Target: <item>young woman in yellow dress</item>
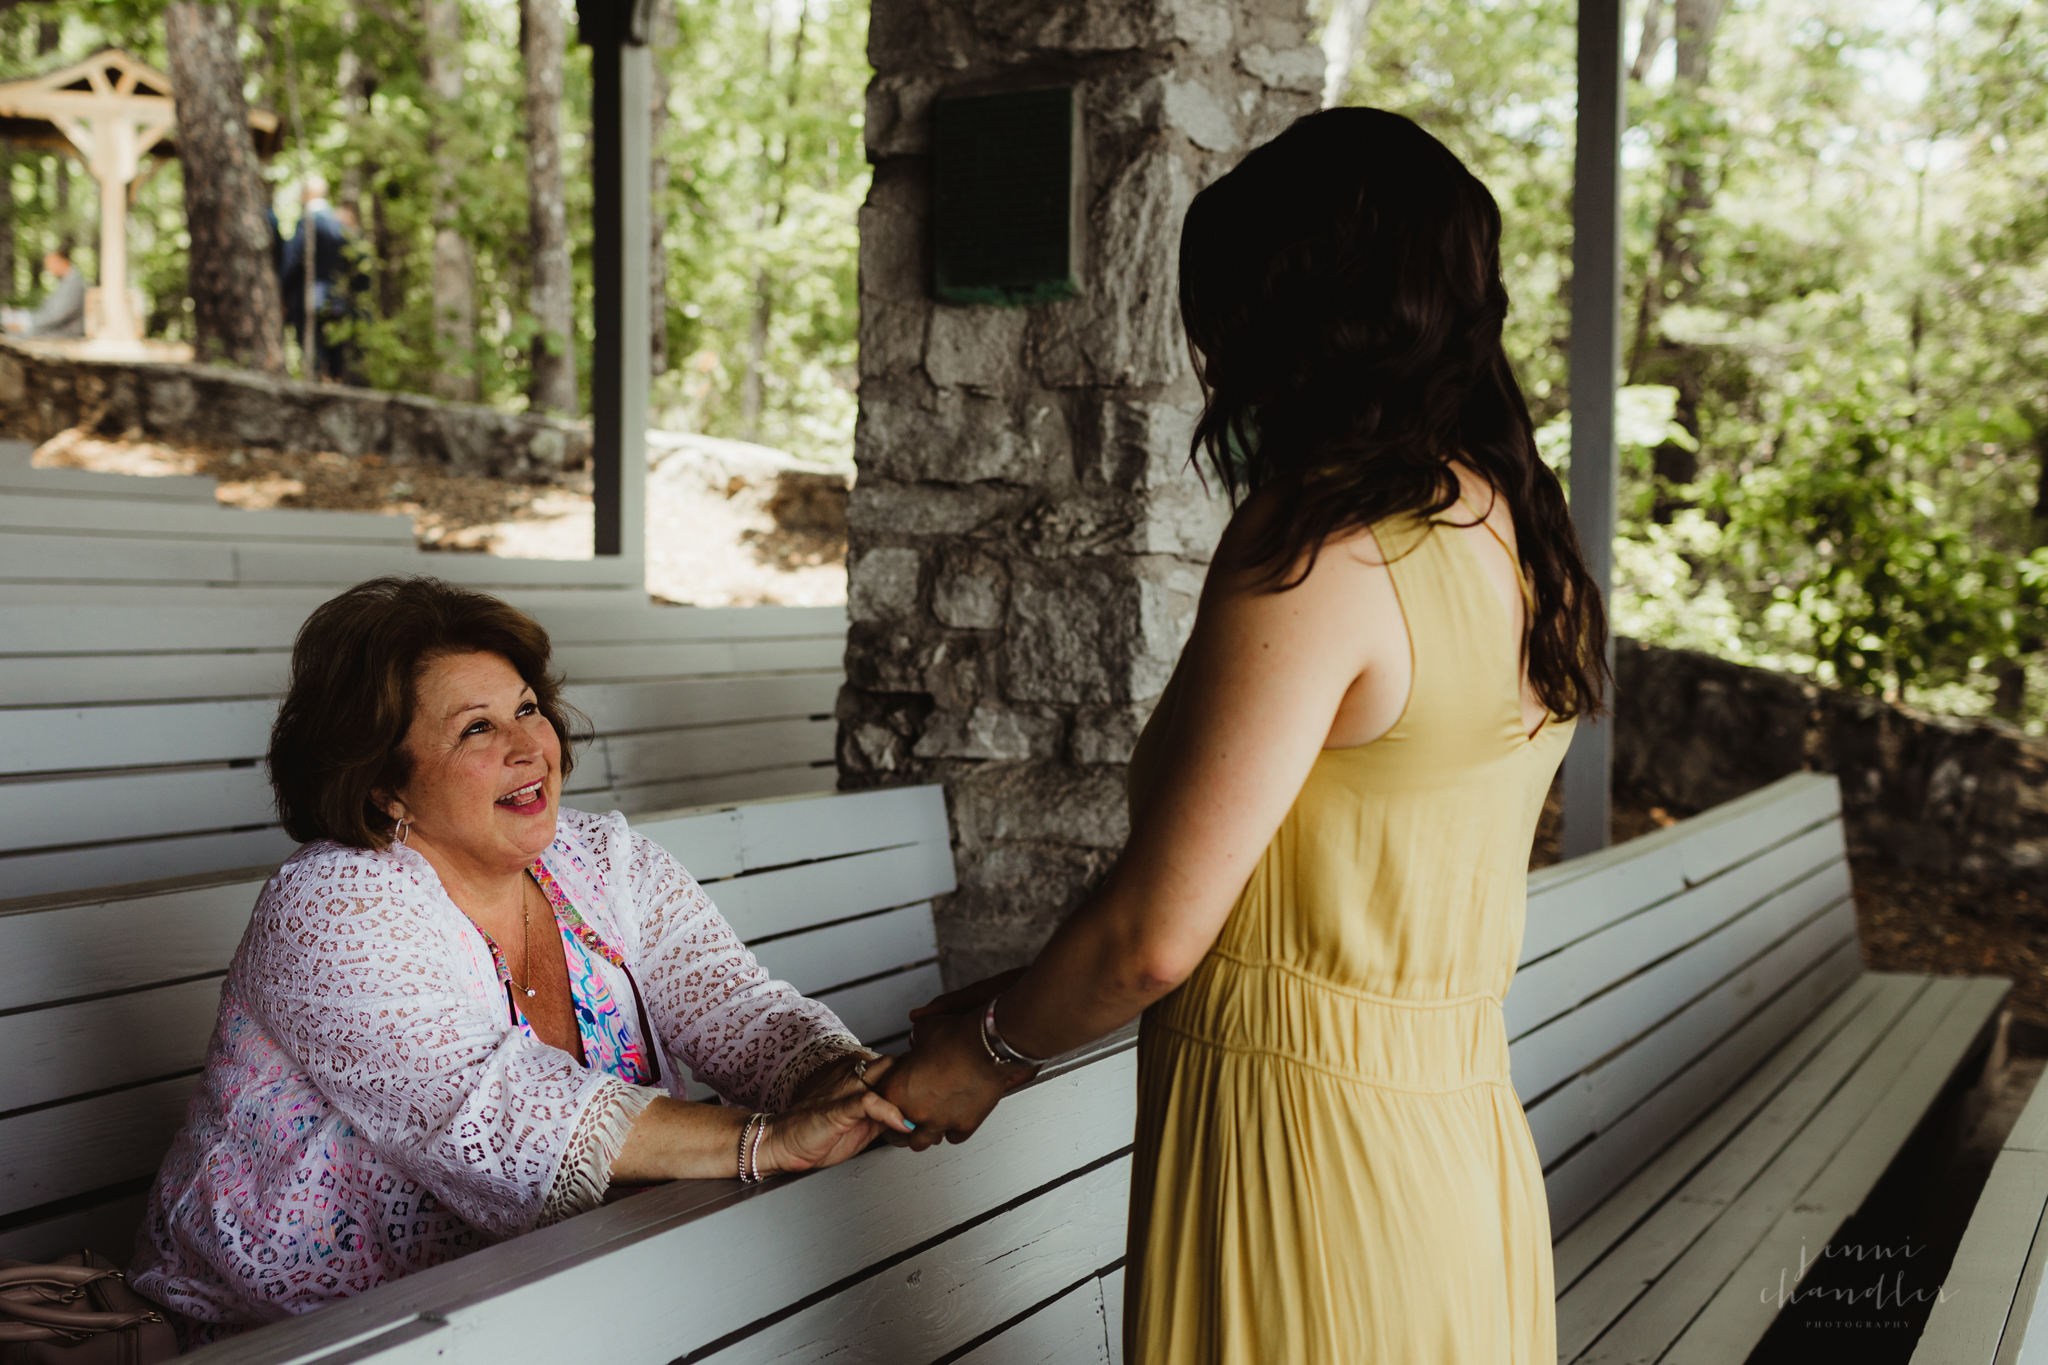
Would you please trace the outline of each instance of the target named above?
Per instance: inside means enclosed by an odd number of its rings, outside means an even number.
[[[1237,507],[1213,561],[1191,639],[1131,761],[1132,835],[1114,871],[1027,968],[951,995],[920,1011],[911,1057],[884,1089],[920,1127],[913,1144],[969,1135],[1033,1061],[1082,1045],[1143,1013],[1125,1319],[1127,1361],[1548,1365],[1555,1359],[1551,1249],[1542,1172],[1510,1077],[1502,1008],[1524,931],[1526,868],[1538,815],[1577,718],[1598,711],[1605,682],[1603,606],[1585,571],[1559,482],[1537,457],[1529,413],[1502,345],[1501,217],[1493,198],[1446,148],[1406,118],[1342,108],[1307,116],[1195,198],[1181,238],[1181,307],[1207,399],[1195,448]]]

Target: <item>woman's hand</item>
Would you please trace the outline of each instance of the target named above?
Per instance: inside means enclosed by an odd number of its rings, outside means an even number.
[[[894,1067],[880,1087],[901,1111],[915,1120],[915,1131],[906,1137],[895,1133],[887,1135],[892,1144],[922,1151],[944,1138],[955,1143],[967,1141],[1005,1094],[1034,1077],[1036,1069],[1019,1065],[999,1066],[991,1060],[980,1039],[980,1013],[937,1013],[929,1005],[913,1028],[913,1053]]]
[[[852,1076],[850,1063],[845,1077],[834,1092],[818,1094],[771,1118],[760,1140],[759,1167],[763,1175],[821,1169],[841,1163],[865,1149],[877,1136],[912,1134],[916,1127],[888,1100]],[[867,1082],[880,1081],[892,1069],[892,1059],[886,1057],[867,1063]]]

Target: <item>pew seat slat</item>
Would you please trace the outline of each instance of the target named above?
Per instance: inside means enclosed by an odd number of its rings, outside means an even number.
[[[413,548],[416,533],[410,516],[368,512],[243,509],[238,507],[189,505],[161,500],[139,501],[13,494],[0,485],[0,531],[45,535],[92,534],[166,540],[215,539],[232,542],[273,540],[288,543],[359,544]]]
[[[1879,994],[1753,1119],[1560,1302],[1560,1358],[1588,1361],[1715,1361],[1748,1355],[1779,1308],[1780,1271],[1797,1278],[1800,1238],[1808,1248],[1824,1245],[1860,1203],[1990,1022],[1984,1003],[2002,1000],[2007,983],[1956,978],[1905,978],[1905,987]]]
[[[1995,1160],[1950,1267],[1911,1360],[1911,1365],[2036,1365],[2048,1356],[2048,1297],[2039,1292],[2048,1264],[2048,1087],[2037,1083]]]
[[[1565,1210],[1570,1229],[1556,1239],[1552,1254],[1560,1295],[1576,1286],[1587,1272],[1728,1140],[1887,983],[1874,976],[1857,976],[1853,969],[1831,981],[1817,968],[1812,992],[1790,990],[1596,1139],[1545,1174],[1553,1202]],[[1604,1198],[1595,1200],[1582,1192],[1590,1182],[1609,1179],[1614,1165],[1646,1150],[1657,1154]],[[1760,1050],[1767,1054],[1763,1064],[1749,1071],[1749,1059]],[[1773,1051],[1762,1045],[1779,1036],[1788,1039]]]

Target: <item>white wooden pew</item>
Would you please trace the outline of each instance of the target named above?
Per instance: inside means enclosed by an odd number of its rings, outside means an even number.
[[[1781,1267],[1798,1274],[1800,1248],[1818,1249],[1857,1208],[1951,1078],[1983,1062],[2009,982],[2001,978],[1937,978],[1861,971],[1835,779],[1804,773],[1646,838],[1532,876],[1523,961],[1506,1002],[1513,1071],[1545,1171],[1553,1225],[1560,1361],[1741,1362],[1772,1323]]]
[[[2048,1267],[2048,1086],[2037,1085],[2020,1117],[2002,1145],[1911,1360],[1911,1365],[2035,1365],[2048,1360],[2048,1296],[2041,1293],[2044,1269]]]
[[[29,1257],[80,1243],[125,1258],[144,1194],[196,1083],[215,1015],[222,977],[270,868],[121,889],[117,894],[0,900],[0,1257]],[[873,793],[821,796],[647,817],[634,826],[680,858],[771,972],[831,1005],[862,1039],[886,1046],[905,1034],[907,1011],[940,991],[930,900],[955,885],[943,797],[938,788],[907,788]]]
[[[0,601],[0,882],[18,894],[56,892],[277,861],[292,847],[275,823],[261,762],[298,625],[328,592],[261,593],[247,604],[178,601],[140,605],[93,590],[70,601]],[[572,803],[636,811],[827,790],[834,784],[832,712],[841,678],[845,616],[838,608],[695,609],[597,601],[587,592],[506,593],[549,629],[574,703],[594,724],[568,788]]]
[[[496,592],[535,615],[552,633],[573,702],[593,721],[567,794],[587,804],[634,812],[830,789],[846,615],[837,608],[676,609],[649,604],[635,563],[507,559],[417,550],[409,518],[359,513],[238,509],[216,505],[213,480],[33,468],[27,443],[0,440],[0,883],[13,895],[56,893],[276,862],[292,845],[276,826],[260,761],[299,623],[338,589],[383,573],[425,573]]]
[[[428,573],[478,587],[567,586],[638,594],[642,566],[613,557],[559,561],[420,551],[408,517],[362,513],[239,509],[213,503],[214,480],[175,476],[159,478],[31,467],[32,447],[17,441],[0,441],[0,591],[48,584],[233,588],[314,585],[337,589],[382,573]]]
[[[1801,775],[1650,837],[1533,876],[1523,960],[1507,1008],[1513,1066],[1548,1183],[1554,1240],[1561,1361],[1741,1361],[1769,1326],[1774,1310],[1759,1293],[1852,1214],[1944,1088],[1984,1056],[2006,981],[1861,972],[1834,780]],[[335,1308],[210,1349],[217,1364],[540,1358],[594,1349],[613,1361],[1115,1361],[1133,1076],[1130,1053],[1115,1040],[1061,1074],[1017,1095],[974,1143],[922,1155],[877,1150],[839,1169],[743,1191],[726,1181],[672,1186],[375,1291]],[[950,882],[942,815],[930,794],[917,841],[892,832],[901,816],[874,794],[757,805],[644,826],[714,881],[711,889],[769,961],[833,960],[841,975],[911,951],[865,946],[922,920],[880,906],[915,903]],[[792,868],[773,824],[810,809],[861,813]],[[930,963],[889,975],[892,1009],[937,984]],[[5,1125],[38,1115],[0,1116],[0,1209],[22,1160]],[[113,937],[115,907],[71,906],[86,942]],[[169,899],[129,922],[184,923]],[[798,929],[823,919],[846,936],[830,944]],[[837,986],[851,1018],[866,979]],[[59,1121],[38,1135],[69,1140],[82,1127]],[[645,1309],[577,1313],[621,1297]],[[128,1084],[137,1109],[152,1101],[151,1083]],[[0,1255],[21,1254],[25,1240],[0,1237]],[[64,1170],[104,1160],[91,1149]]]
[[[1743,1361],[1772,1319],[1757,1291],[1803,1243],[1817,1249],[1854,1210],[1950,1078],[1983,1053],[2006,982],[1861,973],[1833,779],[1799,776],[1655,836],[1533,876],[1523,966],[1507,1002],[1514,1070],[1547,1174],[1555,1234],[1561,1361]],[[682,1361],[785,1362],[1117,1361],[1121,1250],[1134,1073],[1130,1054],[1114,1042],[1060,1075],[1014,1096],[972,1143],[919,1157],[879,1150],[836,1170],[744,1192],[721,1181],[671,1187],[212,1350],[206,1365],[537,1359],[593,1351],[612,1365]],[[579,1313],[608,1294],[647,1307],[630,1315]]]

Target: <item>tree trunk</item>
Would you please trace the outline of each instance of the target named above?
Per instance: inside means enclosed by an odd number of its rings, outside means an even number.
[[[16,237],[15,205],[12,176],[14,155],[10,145],[0,150],[0,298],[11,302],[17,294]]]
[[[561,156],[564,43],[564,20],[558,0],[520,0],[520,34],[524,66],[531,280],[530,306],[540,330],[533,343],[529,401],[533,410],[573,416],[577,409],[571,253],[566,217],[566,186]]]
[[[774,283],[765,260],[757,266],[754,286],[755,304],[741,389],[742,415],[747,441],[759,441],[764,404],[764,372],[774,307]],[[769,226],[779,228],[787,214],[788,174],[796,123],[791,116],[787,121],[780,147],[764,180],[771,179],[775,187],[772,208],[764,217]],[[808,0],[800,6],[793,38],[785,100],[787,110],[792,116],[798,103],[808,22]],[[774,42],[772,23],[765,38],[767,65],[772,69]],[[757,210],[757,225],[764,216]]]
[[[1679,391],[1674,418],[1696,441],[1701,432],[1699,410],[1706,393],[1695,347],[1664,339],[1659,327],[1663,307],[1695,297],[1700,281],[1697,239],[1690,225],[1703,219],[1713,203],[1704,165],[1707,153],[1698,102],[1708,83],[1713,42],[1728,0],[1672,0],[1675,53],[1674,93],[1694,108],[1682,111],[1666,149],[1666,190],[1660,210],[1628,364],[1629,383],[1668,383]],[[1685,503],[1667,490],[1693,483],[1699,470],[1697,449],[1666,441],[1653,452],[1653,466],[1660,482],[1653,496],[1652,520],[1666,524]]]
[[[1646,0],[1637,53],[1630,68],[1630,78],[1639,83],[1644,82],[1664,39],[1662,21],[1671,0]]]
[[[459,401],[476,401],[474,265],[470,247],[457,228],[460,159],[459,140],[451,137],[465,91],[461,53],[461,0],[422,0],[426,80],[430,110],[430,157],[433,182],[432,221],[434,225],[432,295],[437,361],[431,388],[437,397]]]
[[[50,202],[54,209],[54,248],[69,257],[75,245],[68,213],[70,198],[70,151],[58,151],[53,159],[53,190]],[[57,51],[61,43],[62,21],[53,19],[39,19],[37,26],[36,50],[39,59],[46,58]]]
[[[348,139],[351,144],[358,142],[360,131],[367,121],[376,83],[375,73],[363,64],[356,49],[357,17],[354,7],[345,7],[341,15],[343,45],[337,62],[337,83],[341,91]],[[366,185],[374,183],[376,164],[371,158],[359,156],[348,161],[343,168],[334,202],[350,209],[360,227],[370,221],[362,202]]]
[[[177,0],[165,9],[166,45],[176,105],[176,136],[181,156],[188,235],[188,291],[194,303],[195,350],[200,361],[224,359],[251,369],[281,374],[284,368],[281,297],[272,257],[272,229],[265,214],[266,196],[249,127],[232,8]]]
[[[1321,44],[1325,59],[1325,83],[1321,105],[1326,108],[1333,107],[1342,97],[1348,82],[1350,71],[1367,32],[1374,0],[1332,0],[1330,14],[1324,25]]]
[[[400,192],[394,184],[371,193],[371,245],[376,271],[375,292],[378,317],[388,319],[398,316],[404,307],[407,255],[403,237],[393,229],[388,202]]]
[[[760,440],[763,409],[763,372],[773,309],[768,272],[764,266],[758,270],[754,284],[755,304],[751,319],[749,340],[741,386],[741,410],[745,440],[756,442]]]
[[[678,37],[674,0],[656,0],[650,24],[650,46],[652,53],[650,164],[650,373],[658,378],[670,368],[667,329],[667,281],[665,235],[670,170],[661,145],[667,128],[671,87],[667,64]]]
[[[1685,224],[1704,215],[1713,202],[1703,169],[1705,151],[1694,118],[1682,118],[1665,150],[1667,182],[1636,322],[1628,367],[1630,382],[1639,382],[1664,305],[1693,296],[1698,282],[1697,246]],[[1727,0],[1674,0],[1674,34],[1676,46],[1675,89],[1682,98],[1697,99],[1707,86],[1713,41]]]

